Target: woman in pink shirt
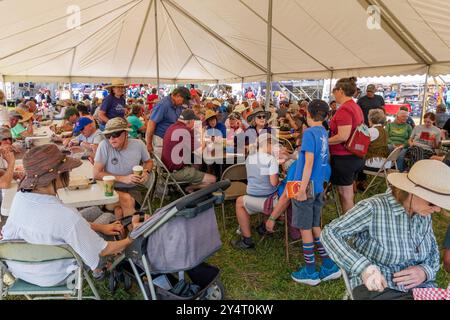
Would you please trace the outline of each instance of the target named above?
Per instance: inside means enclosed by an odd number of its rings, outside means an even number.
[[[356,104],[352,98],[357,89],[355,81],[349,78],[345,78],[338,80],[332,92],[337,102],[340,105],[330,123],[330,137],[329,142],[331,158],[330,165],[331,163],[332,172],[330,181],[335,186],[337,186],[343,211],[345,213],[354,206],[354,200],[353,183],[357,176],[358,172],[362,170],[364,166],[364,159],[354,155],[346,149],[345,144],[358,126],[364,123],[364,117],[361,108]]]

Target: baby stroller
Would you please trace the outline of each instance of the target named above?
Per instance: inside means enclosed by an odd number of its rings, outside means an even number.
[[[219,278],[220,270],[216,267],[203,262],[222,247],[214,209],[214,205],[223,203],[224,197],[223,191],[230,187],[230,181],[225,179],[206,188],[185,196],[158,210],[152,217],[130,233],[130,237],[134,239],[133,243],[112,263],[109,282],[110,290],[114,291],[122,280],[126,290],[130,288],[133,281],[137,282],[145,300],[190,300],[194,299],[219,300],[224,299],[224,289]],[[131,218],[122,221],[125,226],[131,223]]]

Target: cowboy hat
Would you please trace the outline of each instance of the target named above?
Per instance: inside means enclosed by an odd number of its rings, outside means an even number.
[[[23,159],[23,164],[25,173],[25,177],[20,184],[19,189],[29,189],[33,190],[37,187],[43,187],[49,185],[51,181],[55,180],[60,173],[67,172],[82,165],[82,160],[68,157],[62,153],[56,145],[52,144],[46,144],[39,146],[33,148],[26,153]]]
[[[445,163],[435,160],[423,160],[415,163],[410,170],[409,173],[390,173],[387,178],[390,184],[399,189],[403,190],[446,210],[450,210],[450,168]]]
[[[21,123],[29,121],[34,115],[31,113],[23,109],[18,107],[19,108],[15,108],[15,112],[19,114],[20,115],[22,119],[18,121]]]
[[[129,86],[122,80],[124,79],[113,79],[111,84],[103,87],[106,89],[112,89],[114,87],[125,87]]]
[[[128,126],[128,121],[123,118],[117,117],[112,119],[111,119],[106,123],[105,130],[101,133],[104,135],[120,131],[132,131]]]
[[[208,121],[210,118],[217,117],[217,113],[214,111],[209,109],[207,110],[206,111],[204,121]]]
[[[253,110],[253,111],[248,117],[248,121],[252,122],[255,116],[261,113],[265,114],[267,120],[269,120],[271,116],[271,113],[269,111],[265,111],[262,107],[258,107]]]

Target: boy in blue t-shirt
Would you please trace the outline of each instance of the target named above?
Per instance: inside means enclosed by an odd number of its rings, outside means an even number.
[[[317,285],[322,281],[336,279],[341,276],[341,271],[333,261],[328,256],[320,241],[321,227],[320,229],[321,214],[323,203],[324,182],[327,181],[331,172],[329,162],[328,134],[322,124],[329,112],[329,107],[327,103],[321,100],[314,100],[308,105],[307,116],[307,120],[309,127],[303,134],[301,150],[299,156],[296,166],[295,181],[301,181],[299,190],[292,202],[293,209],[292,216],[292,226],[299,229],[303,240],[303,252],[306,265],[290,275],[295,282],[311,285]],[[314,245],[320,255],[322,262],[320,272],[316,272]],[[307,198],[306,190],[310,180],[312,180],[314,189],[314,197],[310,199]]]

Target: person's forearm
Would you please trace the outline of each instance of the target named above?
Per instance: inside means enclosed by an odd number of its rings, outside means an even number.
[[[312,172],[313,162],[314,161],[310,161],[306,160],[305,165],[303,171],[302,179],[300,187],[300,189],[302,192],[306,191],[308,183],[309,183]]]
[[[131,244],[133,240],[129,238],[127,238],[122,240],[116,241],[108,241],[106,246],[100,254],[101,257],[115,254],[121,252]]]
[[[103,235],[103,225],[94,223],[90,223],[90,226],[92,230],[98,233],[102,233]]]
[[[151,171],[153,168],[153,162],[154,161],[150,160],[145,163],[144,164],[144,170]]]
[[[147,145],[152,145],[152,143],[154,132],[156,127],[156,123],[154,121],[150,120],[149,120],[147,125],[146,136],[146,141]]]
[[[342,143],[348,140],[342,138],[339,134],[338,134],[330,138],[329,139],[328,144],[330,145],[334,145]]]
[[[118,182],[123,182],[123,180],[124,176],[120,176],[109,173],[105,171],[103,171],[95,173],[95,179],[98,180],[103,180],[103,177],[108,176],[114,176],[117,183]]]
[[[0,189],[7,189],[11,187],[11,182],[13,178],[14,170],[14,164],[10,166],[8,166],[8,167],[4,174],[0,177]]]
[[[109,120],[109,118],[107,117],[105,112],[104,111],[100,111],[98,114],[98,117],[102,122],[107,123]]]

